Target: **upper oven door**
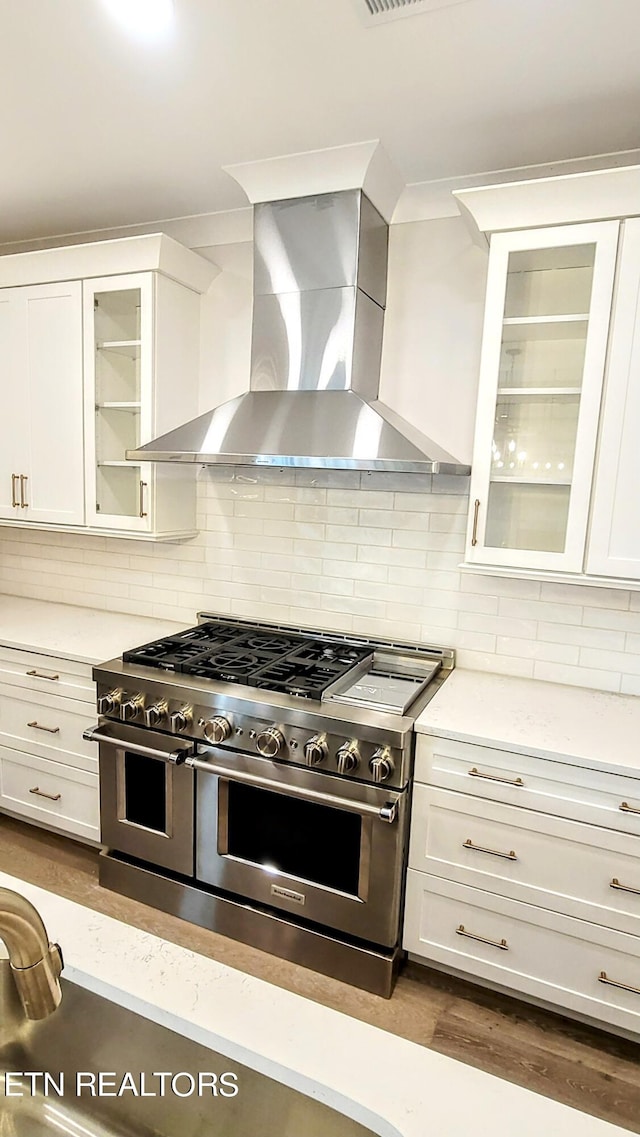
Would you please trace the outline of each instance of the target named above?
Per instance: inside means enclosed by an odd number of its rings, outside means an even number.
[[[183,763],[194,747],[175,738],[123,724],[102,720],[97,728],[88,733],[99,745],[101,836],[103,843],[112,849],[187,876],[194,876],[194,776],[192,770]]]
[[[196,877],[201,881],[290,914],[383,946],[393,946],[398,939],[403,862],[407,823],[407,794],[242,754],[230,756],[212,747],[203,759],[190,759],[197,767]]]

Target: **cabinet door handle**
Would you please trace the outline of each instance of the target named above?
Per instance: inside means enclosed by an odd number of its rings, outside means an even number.
[[[476,547],[477,543],[477,534],[478,522],[480,503],[480,499],[475,499],[474,506],[473,528],[472,532],[471,545]]]
[[[58,681],[60,677],[58,674],[48,675],[40,672],[34,669],[28,670],[25,674],[29,677],[36,677],[47,680],[52,681]]]
[[[19,474],[11,474],[11,496],[12,500],[11,503],[13,508],[19,507],[19,502],[17,498],[17,483],[19,479]]]
[[[631,894],[640,896],[640,888],[636,888],[631,886],[624,885],[619,882],[618,878],[613,878],[610,883],[610,887],[614,889],[623,891]]]
[[[640,808],[629,805],[626,801],[622,801],[619,807],[619,810],[635,814],[640,814]]]
[[[62,795],[59,793],[54,795],[41,790],[37,787],[32,787],[34,788],[29,789],[29,793],[35,795],[54,801],[59,801]]]
[[[512,779],[481,772],[475,766],[468,771],[469,776],[475,777],[500,783],[520,787],[524,787],[524,781],[519,777]]]
[[[598,977],[599,982],[636,994],[640,995],[640,988],[611,979],[607,975],[603,970]]]
[[[36,729],[47,732],[52,734],[56,734],[60,732],[60,727],[50,727],[39,724],[36,720],[29,722],[26,725],[30,728]]]
[[[26,484],[28,480],[28,476],[20,474],[20,508],[27,508],[29,504],[26,499]]]
[[[517,861],[517,856],[513,850],[506,852],[501,851],[475,845],[470,838],[463,842],[463,848],[487,854],[512,861]]]
[[[144,492],[147,487],[147,483],[141,480],[139,484],[139,515],[141,519],[147,516],[147,512],[144,508]]]
[[[509,950],[507,942],[504,938],[499,941],[493,940],[473,933],[466,930],[462,924],[456,928],[456,934],[487,945],[503,950]]]

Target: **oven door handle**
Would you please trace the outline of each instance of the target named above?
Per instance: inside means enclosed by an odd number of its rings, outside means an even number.
[[[400,796],[391,797],[383,806],[376,806],[366,803],[361,803],[325,792],[287,786],[264,777],[222,767],[190,755],[186,760],[186,765],[195,769],[222,777],[231,781],[240,782],[278,792],[290,796],[330,805],[356,813],[370,815],[388,823],[396,821]]]
[[[103,744],[107,744],[117,748],[121,748],[132,753],[161,760],[174,765],[180,765],[184,763],[192,747],[177,748],[173,751],[163,751],[134,742],[126,742],[119,738],[100,732],[98,723],[95,727],[87,728],[83,733],[83,739]]]

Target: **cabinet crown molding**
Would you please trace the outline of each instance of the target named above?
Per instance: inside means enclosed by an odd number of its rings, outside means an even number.
[[[86,279],[149,271],[156,271],[201,294],[206,292],[220,270],[217,266],[163,233],[144,235],[71,245],[0,256],[0,288]]]
[[[470,217],[478,231],[485,233],[534,228],[552,225],[620,218],[640,215],[640,165],[622,167],[463,189],[452,192],[464,216]]]

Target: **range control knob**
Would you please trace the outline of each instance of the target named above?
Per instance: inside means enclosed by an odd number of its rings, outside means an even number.
[[[268,758],[275,758],[279,753],[284,745],[285,741],[284,737],[281,731],[275,727],[269,727],[258,733],[256,740],[256,748],[261,755]]]
[[[216,744],[220,744],[230,737],[232,730],[231,724],[224,716],[217,716],[212,719],[205,722],[203,726],[203,733],[205,738],[210,742]]]
[[[394,763],[388,747],[380,747],[374,753],[369,763],[369,768],[375,783],[380,783],[386,781],[392,774],[394,770]]]
[[[167,705],[165,701],[160,701],[143,709],[143,721],[147,727],[155,727],[159,725],[166,716],[167,709]]]
[[[360,756],[357,742],[352,740],[343,744],[338,750],[336,755],[338,772],[342,775],[354,772],[358,767],[360,763]]]
[[[97,703],[97,707],[99,715],[104,715],[112,713],[120,706],[123,692],[122,689],[116,689],[108,693],[99,696]]]
[[[325,734],[313,735],[306,743],[304,747],[304,756],[306,765],[312,767],[320,764],[327,756],[328,752],[328,748]]]
[[[191,724],[192,718],[192,707],[188,706],[184,706],[180,710],[172,712],[170,716],[170,725],[172,733],[179,733],[184,731]]]
[[[119,711],[121,721],[129,721],[135,719],[139,711],[143,705],[143,697],[140,693],[129,698],[124,701],[120,702]]]

